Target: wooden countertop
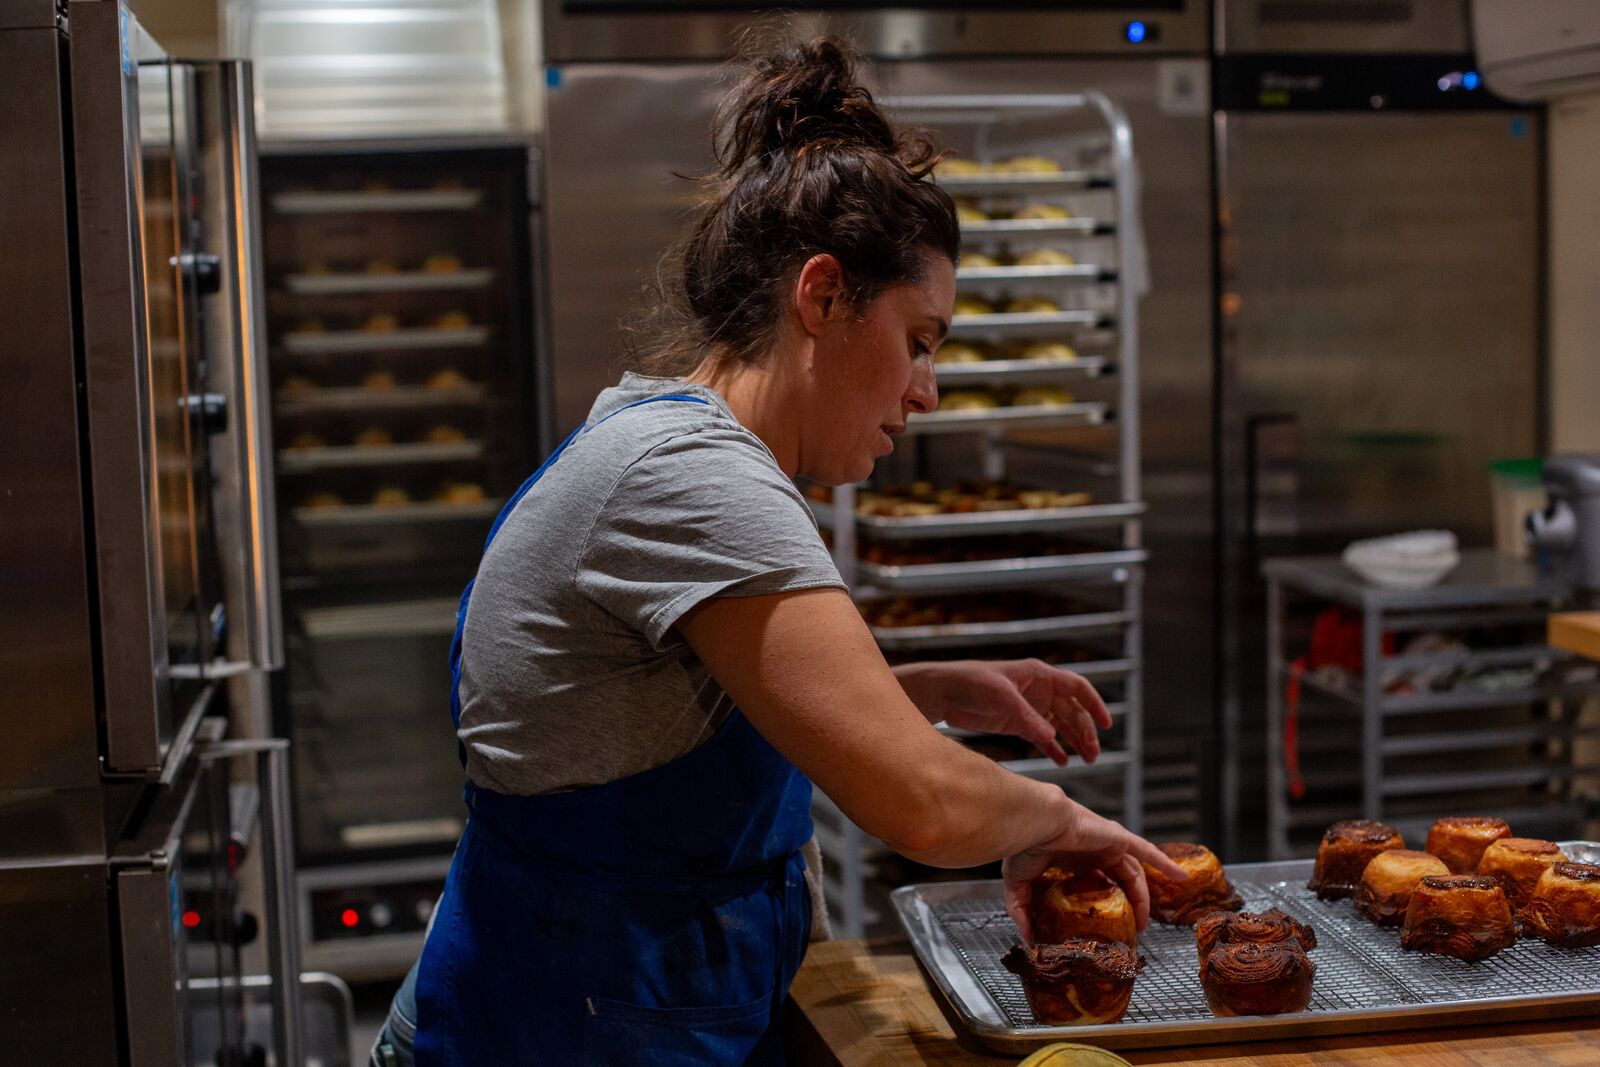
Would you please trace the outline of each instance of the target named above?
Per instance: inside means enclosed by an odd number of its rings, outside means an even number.
[[[1548,620],[1548,642],[1553,646],[1592,659],[1600,660],[1600,612],[1568,612],[1551,615]]]
[[[804,1067],[914,1067],[918,1065],[990,1067],[1019,1060],[986,1050],[945,1015],[941,999],[930,990],[905,939],[897,938],[868,941],[831,941],[814,944],[790,991],[799,1009],[796,1060]],[[1600,1064],[1600,1017],[1531,1022],[1155,1050],[1118,1050],[1133,1064],[1205,1064],[1209,1067],[1328,1067],[1332,1065],[1373,1065],[1503,1067],[1576,1067]]]

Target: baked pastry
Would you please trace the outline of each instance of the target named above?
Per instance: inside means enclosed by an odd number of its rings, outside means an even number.
[[[363,389],[371,391],[386,391],[394,389],[397,383],[393,373],[385,370],[371,371],[363,377],[361,384]]]
[[[1076,261],[1071,255],[1054,248],[1038,248],[1023,254],[1016,259],[1016,266],[1069,266],[1074,265]]]
[[[1038,342],[1030,344],[1021,350],[1020,358],[1027,360],[1058,362],[1072,361],[1078,359],[1078,352],[1065,342]]]
[[[1019,390],[1013,397],[1011,402],[1013,406],[1043,406],[1048,407],[1072,404],[1075,400],[1074,394],[1063,388],[1056,386],[1035,386]]]
[[[437,329],[463,329],[468,328],[473,324],[470,315],[463,311],[453,310],[441,314],[430,320],[430,326]]]
[[[1071,218],[1073,214],[1067,209],[1056,204],[1034,203],[1020,209],[1014,213],[1013,218],[1020,220],[1061,220]]]
[[[1555,945],[1572,948],[1600,945],[1600,865],[1589,863],[1557,862],[1543,873],[1520,916],[1527,931]]]
[[[427,431],[425,438],[429,443],[440,444],[458,443],[466,440],[466,435],[460,428],[447,424],[440,424],[434,426]]]
[[[389,486],[378,489],[372,499],[372,505],[382,507],[389,507],[405,505],[411,502],[411,497],[405,488]]]
[[[313,334],[326,332],[327,326],[323,319],[313,317],[299,321],[291,332]]]
[[[971,204],[958,202],[956,210],[958,223],[988,222],[988,215],[982,210]]]
[[[312,380],[302,375],[291,375],[285,380],[280,388],[280,392],[286,395],[302,395],[314,391],[316,387]]]
[[[370,314],[363,322],[361,329],[368,332],[387,332],[397,330],[400,325],[399,319],[395,315],[384,312]]]
[[[1473,961],[1484,959],[1513,944],[1517,935],[1510,905],[1498,880],[1480,875],[1425,876],[1413,893],[1407,910],[1401,935],[1401,947],[1408,950],[1440,954]]]
[[[1392,849],[1380,853],[1369,862],[1354,895],[1355,908],[1364,916],[1380,926],[1399,926],[1404,920],[1411,895],[1423,877],[1433,875],[1447,875],[1452,873],[1442,860],[1426,852],[1404,849]]]
[[[1161,851],[1188,874],[1187,881],[1176,881],[1148,865],[1144,866],[1150,898],[1150,914],[1155,921],[1176,925],[1194,925],[1200,918],[1213,911],[1238,911],[1243,905],[1242,898],[1233,890],[1217,857],[1205,846],[1193,843],[1168,842],[1160,845]]]
[[[425,387],[430,390],[445,391],[467,388],[471,383],[464,375],[454,368],[446,368],[436,372],[426,380]]]
[[[1274,908],[1258,913],[1214,911],[1201,918],[1195,926],[1197,958],[1203,961],[1217,945],[1253,943],[1258,944],[1293,943],[1306,952],[1318,947],[1314,930]]]
[[[1052,314],[1057,313],[1061,310],[1059,305],[1046,298],[1034,296],[1012,299],[1005,307],[1005,312],[1012,314]]]
[[[1296,941],[1279,941],[1266,943],[1247,942],[1218,945],[1201,959],[1199,971],[1200,984],[1214,1016],[1269,1015],[1303,1011],[1309,1006],[1316,967]]]
[[[1121,943],[1136,948],[1138,936],[1136,919],[1132,906],[1120,886],[1099,873],[1075,873],[1052,867],[1033,882],[1029,913],[1033,941],[1037,944],[1057,944],[1076,939]]]
[[[319,276],[326,275],[333,273],[332,269],[329,264],[323,261],[313,261],[302,267],[302,273],[309,275],[315,275]]]
[[[1334,823],[1324,834],[1318,849],[1313,876],[1306,886],[1322,899],[1344,898],[1353,895],[1369,861],[1380,852],[1404,847],[1403,839],[1393,827],[1375,820],[1355,819]]]
[[[988,302],[978,298],[968,296],[955,298],[953,309],[953,314],[958,317],[963,316],[988,315],[993,313],[994,309]]]
[[[977,410],[995,409],[999,407],[999,401],[993,394],[979,390],[953,390],[943,395],[939,400],[938,411]]]
[[[986,361],[982,351],[974,345],[959,341],[945,341],[935,352],[932,358],[935,364],[961,364],[980,363]]]
[[[1038,155],[1018,155],[995,165],[994,170],[1003,173],[1038,174],[1059,173],[1062,169],[1060,163],[1050,158]]]
[[[1036,509],[1062,507],[1074,507],[1086,505],[1092,501],[1092,495],[1086,492],[1061,492],[1050,490],[1026,490],[1017,492],[1017,500],[1024,509]]]
[[[1116,1022],[1126,1011],[1137,975],[1142,971],[1143,961],[1127,944],[1076,939],[1065,943],[1012,948],[1001,960],[1002,965],[1021,978],[1028,1003],[1037,1022],[1054,1025],[1102,1025]]]
[[[981,268],[992,268],[1001,266],[1000,260],[983,252],[962,252],[960,260],[960,267],[964,269]]]
[[[971,177],[984,173],[985,167],[977,161],[960,157],[945,157],[938,162],[934,169],[935,176],[939,178],[952,178]]]
[[[321,435],[311,431],[304,431],[293,435],[288,444],[288,449],[297,450],[315,449],[326,447],[327,442]]]
[[[434,496],[435,501],[456,504],[466,504],[482,502],[487,498],[483,486],[475,482],[451,482],[443,486]]]
[[[345,501],[336,493],[331,491],[323,490],[311,493],[304,501],[302,506],[309,509],[325,509],[342,506]]]
[[[373,258],[366,261],[364,268],[367,274],[392,274],[398,272],[398,267],[394,261],[384,258]]]
[[[463,268],[463,262],[459,257],[449,254],[435,254],[427,257],[422,264],[422,270],[427,273],[441,274],[460,272]]]
[[[1526,838],[1506,837],[1492,842],[1485,850],[1479,862],[1477,873],[1497,879],[1503,886],[1513,909],[1518,910],[1531,900],[1533,892],[1545,870],[1559,862],[1566,862],[1568,858],[1553,841]]]
[[[380,447],[393,445],[393,436],[387,429],[373,427],[362,431],[355,439],[355,445],[363,447]]]
[[[1511,829],[1502,819],[1483,817],[1448,817],[1437,820],[1429,830],[1425,850],[1441,859],[1452,873],[1462,874],[1476,873],[1483,852],[1494,841],[1511,836]]]

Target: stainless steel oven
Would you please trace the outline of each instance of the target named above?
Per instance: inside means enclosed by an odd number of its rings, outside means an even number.
[[[117,0],[6,0],[0,10],[0,362],[7,370],[0,401],[0,689],[7,734],[0,759],[0,1035],[8,1063],[195,1064],[194,1028],[225,1034],[219,1063],[248,1063],[235,996],[209,997],[203,1025],[187,992],[194,980],[236,985],[242,976],[238,948],[262,925],[279,991],[298,970],[292,913],[284,907],[290,870],[284,741],[229,734],[229,723],[264,717],[227,699],[233,681],[257,678],[282,662],[276,612],[276,550],[260,334],[252,108],[248,66],[168,56]],[[269,880],[266,913],[253,919],[238,911],[236,873],[254,839]],[[278,1062],[295,1062],[296,999],[279,996]]]

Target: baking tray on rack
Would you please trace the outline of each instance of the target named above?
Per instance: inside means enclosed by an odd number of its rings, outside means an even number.
[[[1104,631],[1132,622],[1134,617],[1130,612],[1108,610],[1079,612],[1000,622],[963,623],[896,627],[873,626],[869,627],[880,648],[886,651],[909,649],[1007,644],[1079,635],[1087,631]]]
[[[887,592],[919,593],[936,591],[999,588],[1101,575],[1144,562],[1148,556],[1144,549],[1120,549],[1116,550],[949,563],[886,565],[863,561],[857,562],[857,574],[865,584]]]
[[[998,312],[987,314],[957,315],[953,317],[948,337],[1032,334],[1061,327],[1096,328],[1108,327],[1114,324],[1112,316],[1108,313],[1090,309],[1079,309],[1051,312]]]
[[[936,375],[941,384],[963,384],[992,381],[1011,384],[1021,381],[1053,381],[1066,376],[1099,377],[1112,362],[1105,356],[1080,356],[1069,360],[1023,359],[997,359],[966,363],[935,363]]]
[[[380,190],[358,191],[285,191],[272,195],[273,210],[281,214],[337,214],[374,212],[459,211],[474,209],[483,199],[483,189],[457,189]]]
[[[444,389],[434,389],[423,386],[397,386],[381,389],[354,387],[311,388],[299,391],[280,390],[275,396],[274,403],[277,415],[287,415],[326,411],[367,411],[371,410],[463,406],[476,406],[486,399],[486,388],[480,384],[470,384],[459,387]]]
[[[960,229],[963,239],[973,239],[988,236],[1045,236],[1049,235],[1080,236],[1110,235],[1115,232],[1115,222],[1086,217],[1070,217],[1065,219],[995,219],[978,222],[961,222]]]
[[[1114,184],[1111,174],[1086,171],[1056,171],[1043,173],[999,173],[970,175],[958,177],[935,177],[936,183],[952,196],[972,196],[1009,194],[1018,191],[1055,191],[1110,187]]]
[[[361,527],[383,525],[402,525],[416,523],[462,521],[486,521],[495,517],[503,505],[498,501],[490,500],[461,503],[425,500],[392,505],[352,504],[322,507],[301,506],[293,509],[295,520],[303,526],[310,528]]]
[[[340,354],[376,352],[397,349],[430,349],[480,346],[487,340],[490,331],[484,325],[458,328],[404,328],[389,330],[296,331],[285,334],[282,339],[284,350],[296,354]]]
[[[492,270],[475,268],[446,271],[397,271],[385,273],[356,272],[302,273],[285,275],[285,287],[291,292],[304,295],[333,295],[380,292],[406,292],[473,289],[487,286],[493,275]]]
[[[872,515],[857,515],[857,526],[884,540],[906,540],[1032,532],[1040,533],[1076,529],[1108,528],[1136,519],[1146,511],[1144,503],[1083,504],[1078,506],[1000,511],[952,513],[898,518]],[[835,528],[837,520],[833,505],[807,500],[822,527]]]
[[[1115,268],[1089,264],[1072,264],[1068,265],[1047,265],[1029,266],[1025,265],[982,267],[959,267],[955,275],[959,287],[963,283],[1019,281],[1045,281],[1054,280],[1096,283],[1117,281],[1117,272]]]
[[[905,435],[966,432],[996,429],[1075,425],[1098,425],[1106,421],[1107,404],[1089,401],[1047,405],[1031,405],[929,412],[908,416]]]
[[[418,463],[444,463],[476,460],[483,455],[484,442],[480,440],[468,440],[458,442],[440,443],[422,442],[375,446],[347,445],[306,448],[286,448],[278,452],[276,462],[279,469],[285,472],[294,472],[357,467],[390,466]]]
[[[1317,966],[1309,1010],[1275,1016],[1213,1017],[1201,990],[1192,928],[1154,924],[1141,936],[1139,952],[1146,959],[1125,1017],[1114,1025],[1050,1026],[1034,1022],[1018,978],[999,965],[999,958],[1018,940],[1016,927],[1004,912],[999,881],[974,881],[905,886],[892,893],[893,906],[927,975],[964,1025],[988,1047],[1019,1055],[1051,1041],[1072,1040],[1113,1048],[1167,1047],[1580,1015],[1600,1010],[1600,947],[1568,951],[1528,938],[1478,964],[1399,949],[1399,930],[1380,928],[1357,915],[1350,900],[1321,901],[1304,888],[1313,861],[1229,865],[1227,875],[1251,912],[1275,907],[1315,928],[1319,946],[1309,954]],[[1600,860],[1600,842],[1565,842],[1562,847],[1573,859]]]

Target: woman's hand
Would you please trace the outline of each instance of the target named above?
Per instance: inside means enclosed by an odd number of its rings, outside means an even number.
[[[1134,908],[1138,929],[1143,930],[1149,922],[1149,894],[1142,863],[1149,864],[1175,880],[1186,880],[1188,874],[1151,843],[1071,800],[1067,826],[1055,837],[1007,858],[1003,864],[1006,909],[1020,930],[1024,943],[1031,943],[1032,935],[1028,914],[1033,880],[1053,865],[1076,871],[1100,871],[1122,886]]]
[[[1060,766],[1068,762],[1068,747],[1087,762],[1094,762],[1101,750],[1096,728],[1105,729],[1113,725],[1107,708],[1093,686],[1079,675],[1034,659],[1003,661],[974,660],[916,663],[894,669],[908,695],[928,720],[978,732],[1010,735],[1029,740]]]

